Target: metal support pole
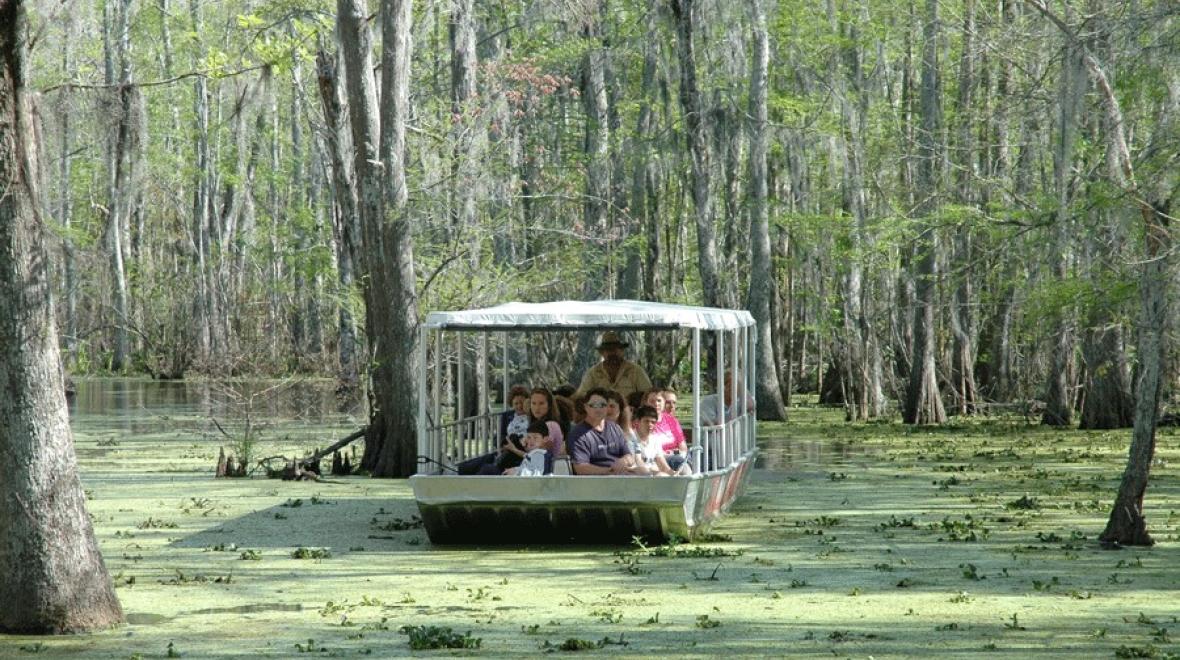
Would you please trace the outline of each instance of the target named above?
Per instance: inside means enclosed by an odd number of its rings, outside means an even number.
[[[486,330],[480,333],[479,353],[478,386],[479,401],[478,412],[480,419],[479,424],[478,435],[481,441],[487,443],[489,435],[488,419],[489,407],[489,392],[490,388],[489,377],[489,338]]]
[[[416,355],[418,380],[419,384],[416,429],[416,443],[418,457],[429,456],[426,431],[426,371],[427,333],[425,326],[420,326]],[[434,464],[418,462],[415,473],[428,471],[427,466]]]
[[[728,439],[727,416],[728,411],[724,395],[725,349],[725,330],[720,330],[715,333],[717,338],[716,347],[716,389],[719,412],[719,421],[721,425],[720,434],[720,459],[724,464],[728,464],[725,450]]]
[[[739,328],[734,328],[732,342],[731,381],[730,389],[732,405],[735,411],[734,419],[742,419],[745,413],[744,400],[738,398],[739,388],[744,384],[745,368],[741,361],[740,353],[743,343]],[[741,426],[743,422],[738,422],[738,426],[734,428],[735,433],[731,434],[727,459],[727,464],[732,463],[736,458],[739,446],[745,442],[741,434]]]
[[[510,389],[509,376],[509,343],[510,333],[506,331],[502,333],[503,339],[502,364],[503,375],[502,392],[502,401],[505,408],[509,407],[510,403],[508,395]],[[502,441],[502,439],[498,439],[497,442]]]
[[[693,328],[692,333],[692,381],[693,415],[692,424],[694,444],[703,450],[695,453],[695,459],[694,472],[700,473],[702,468],[702,457],[705,439],[701,431],[700,400],[701,380],[700,376],[701,358],[701,334],[699,328]]]
[[[467,458],[467,424],[465,414],[466,410],[465,389],[464,351],[463,332],[459,330],[456,334],[456,360],[457,382],[455,419],[457,423],[459,455],[463,459]]]
[[[431,436],[432,449],[431,454],[433,459],[441,461],[445,458],[442,440],[444,424],[441,416],[442,394],[442,374],[446,363],[443,351],[443,332],[440,328],[436,333],[434,338],[435,348],[435,365],[433,383],[433,420]]]

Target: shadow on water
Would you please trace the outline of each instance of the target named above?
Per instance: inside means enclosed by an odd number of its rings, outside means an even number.
[[[364,396],[362,392],[338,393],[334,382],[320,379],[281,381],[244,380],[223,382],[205,381],[160,381],[144,379],[102,378],[78,378],[76,382],[76,393],[69,398],[69,412],[74,426],[97,430],[145,433],[173,429],[191,429],[194,423],[214,418],[231,419],[251,416],[257,419],[297,420],[311,424],[331,424],[348,423],[364,415]]]

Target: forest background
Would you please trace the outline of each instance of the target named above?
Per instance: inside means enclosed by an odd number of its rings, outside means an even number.
[[[479,307],[510,300],[626,298],[750,308],[763,327],[762,401],[815,390],[854,420],[901,414],[908,422],[934,422],[1014,402],[1052,424],[1114,429],[1132,422],[1136,330],[1153,330],[1165,365],[1164,302],[1173,277],[1168,221],[1176,193],[1177,9],[1171,2],[911,1],[744,2],[657,0],[501,2],[445,1],[407,5],[404,223],[412,240],[412,323],[425,310]],[[73,373],[145,373],[153,376],[330,374],[354,384],[370,364],[361,281],[366,277],[361,160],[347,121],[359,97],[345,83],[351,35],[386,29],[377,10],[361,3],[113,1],[36,5],[31,16],[45,200],[53,215],[54,292],[66,366]],[[593,355],[585,339],[547,352],[545,374],[560,383]],[[359,19],[351,33],[336,26],[350,10]],[[379,87],[389,60],[369,61]]]

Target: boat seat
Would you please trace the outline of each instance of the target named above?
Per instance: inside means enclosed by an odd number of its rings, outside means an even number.
[[[573,474],[571,462],[569,456],[562,456],[554,459],[552,475],[568,476]]]

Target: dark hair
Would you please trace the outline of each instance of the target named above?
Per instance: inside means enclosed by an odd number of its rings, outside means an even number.
[[[647,405],[643,405],[636,409],[634,417],[635,421],[646,418],[657,419],[657,421],[659,417],[658,413],[654,407]]]
[[[610,400],[614,398],[618,394],[613,392],[614,391],[604,387],[596,387],[585,392],[583,399],[583,404],[587,403],[591,396],[599,396],[606,400]]]
[[[607,390],[608,394],[606,398],[610,401],[614,401],[618,406],[621,412],[627,407],[627,403],[622,394],[614,390]]]
[[[554,395],[569,398],[578,390],[572,385],[567,383],[556,387],[553,391]]]
[[[567,434],[575,412],[575,405],[568,397],[562,396],[555,396],[554,401],[560,414],[557,418],[558,423],[562,426],[563,434]]]
[[[643,405],[646,392],[640,391],[636,391],[628,394],[627,401],[628,405],[634,409],[636,409]]]
[[[529,396],[529,389],[523,385],[515,385],[510,388],[507,403],[511,404],[511,401],[517,397],[523,397],[527,399]]]
[[[554,395],[547,388],[541,387],[536,387],[530,392],[529,397],[539,394],[545,397],[547,404],[547,411],[545,417],[537,419],[532,418],[531,405],[528,414],[531,421],[559,421],[559,414],[557,410]]]
[[[548,437],[549,433],[547,422],[538,420],[530,422],[527,428],[527,433],[535,433],[543,436]]]

